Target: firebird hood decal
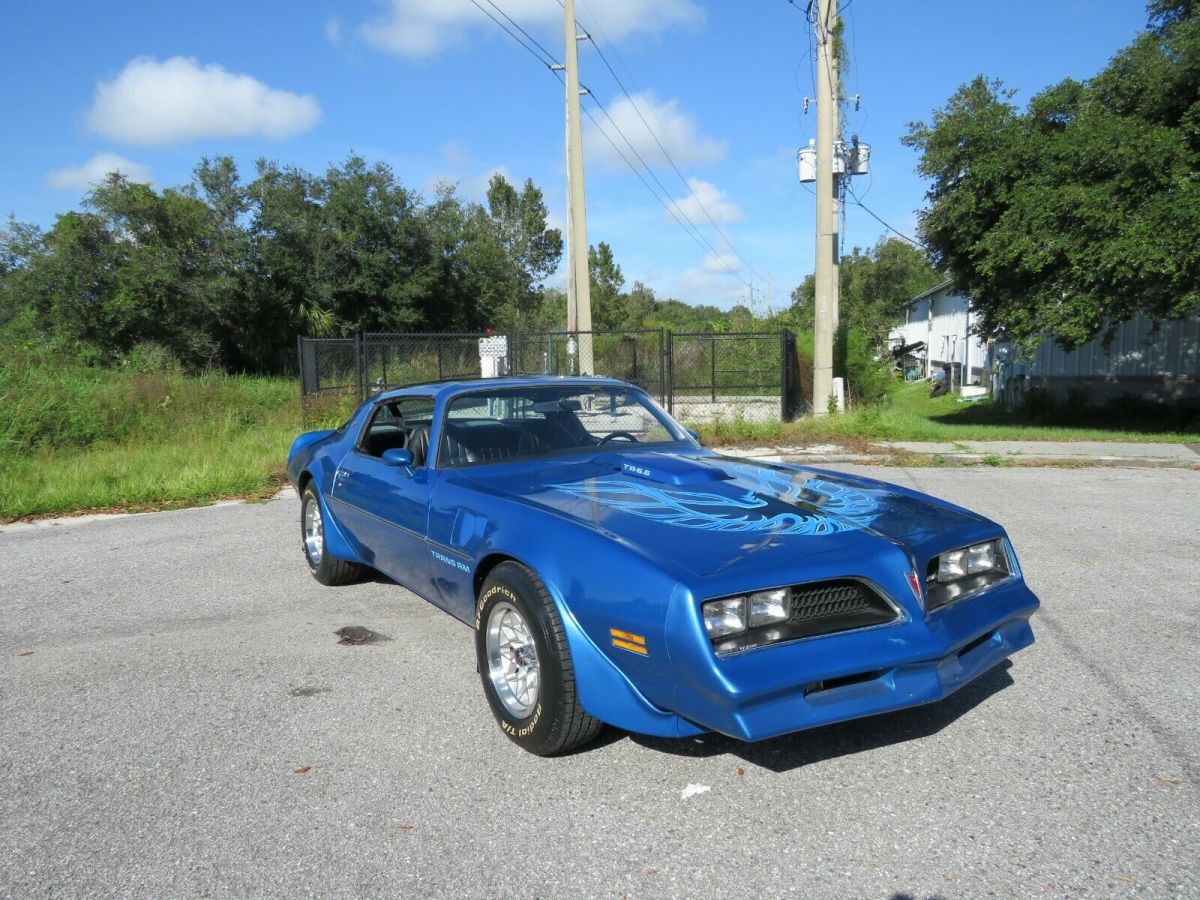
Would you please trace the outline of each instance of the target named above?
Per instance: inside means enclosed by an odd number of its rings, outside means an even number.
[[[817,536],[862,529],[870,526],[878,514],[879,504],[874,498],[854,488],[813,477],[802,482],[790,479],[771,469],[731,464],[729,470],[744,478],[757,482],[757,488],[735,497],[693,490],[676,490],[617,476],[594,478],[581,482],[549,485],[552,489],[640,517],[677,527],[707,531]],[[769,505],[762,493],[792,505],[795,509],[773,515],[755,515],[751,512]]]

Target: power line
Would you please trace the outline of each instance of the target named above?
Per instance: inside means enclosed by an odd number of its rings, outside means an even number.
[[[661,196],[592,114],[590,109],[585,106],[583,110],[599,134],[603,136],[629,169],[636,175],[645,187],[671,217],[697,244],[702,250],[712,254],[713,259],[730,275],[747,287],[752,287],[750,283],[725,262],[720,253],[702,234],[664,189]],[[591,94],[593,104],[597,106],[624,141],[637,156],[636,150],[600,103]],[[647,173],[654,177],[653,172],[647,168]]]
[[[638,104],[628,90],[594,36],[589,35],[591,42],[603,64],[615,81],[623,94],[630,104],[669,164],[710,223],[719,234],[727,246],[749,271],[754,276],[761,280],[765,280],[741,254],[725,232],[717,222],[707,207],[695,192],[655,130],[643,114]],[[626,137],[626,142],[649,172],[654,174]],[[670,194],[654,175],[656,181],[665,194]],[[652,108],[650,114],[657,119]],[[603,35],[602,29],[597,25],[597,29]],[[612,121],[606,110],[604,110],[606,116]],[[617,52],[614,46],[613,53],[617,56]],[[662,123],[658,122],[661,129]],[[559,0],[560,6],[563,0]]]
[[[633,163],[627,157],[586,107],[582,109],[596,128],[666,211],[702,249],[710,252],[725,271],[748,287],[751,285],[725,262],[721,254],[703,235],[678,205],[632,144],[592,92],[584,88],[588,95],[605,116],[659,186],[665,196],[676,209],[669,207]],[[565,82],[560,71],[560,67],[548,51],[491,0],[485,1],[514,26],[516,33],[476,0],[470,0],[473,4],[533,57],[555,75],[556,79],[565,87]],[[526,37],[528,42],[520,37],[517,32]]]
[[[736,272],[721,259],[721,254],[707,239],[690,218],[679,205],[679,202],[670,196],[669,190],[665,187],[634,145],[611,116],[607,109],[597,100],[594,94],[589,91],[588,94],[592,101],[606,118],[612,127],[625,143],[631,152],[662,192],[663,197],[670,203],[678,214],[676,221],[684,220],[679,224],[690,226],[689,234],[694,234],[714,257],[724,269],[734,276],[746,283]],[[623,160],[633,168],[628,159],[621,153]],[[646,183],[644,179],[642,183]],[[635,173],[638,171],[634,169]]]
[[[490,5],[514,27],[549,60],[548,65],[554,65],[554,55],[549,51],[518,23],[514,20],[501,8],[491,0],[486,0]]]
[[[552,70],[556,64],[553,57],[512,20],[506,13],[490,0],[486,1],[498,12],[521,31],[531,41],[533,46],[525,41],[476,0],[470,0],[474,5],[523,48],[542,64]],[[541,49],[541,53],[534,49],[534,45]]]
[[[889,224],[869,208],[863,204],[853,190],[848,188],[850,196],[854,198],[852,202],[861,208],[866,212],[880,224],[893,233],[904,240],[917,247],[924,250],[928,249],[924,244],[904,234]]]
[[[702,212],[730,249],[754,276],[761,280],[765,280],[742,255],[716,220],[702,200],[696,194],[654,129],[646,119],[637,103],[626,88],[599,45],[593,39],[592,43],[604,65],[617,83],[626,98],[676,174],[695,200]],[[654,115],[653,109],[650,115]]]

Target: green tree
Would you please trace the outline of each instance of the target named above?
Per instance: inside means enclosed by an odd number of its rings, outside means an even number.
[[[540,306],[542,282],[556,269],[562,254],[563,243],[560,231],[547,226],[548,213],[541,190],[529,179],[519,192],[499,173],[489,181],[486,210],[477,209],[471,217],[467,252],[473,264],[472,277],[489,326],[505,330],[533,330],[544,320]]]
[[[367,165],[361,157],[351,155],[342,166],[331,166],[319,177],[295,168],[280,169],[275,163],[260,160],[256,180],[247,188],[252,205],[251,241],[257,286],[264,307],[286,309],[294,333],[352,333],[360,331],[402,331],[419,327],[432,303],[433,278],[430,264],[435,251],[418,213],[419,198],[401,185],[386,164]]]
[[[884,345],[889,331],[901,312],[911,299],[945,279],[928,262],[919,249],[899,239],[884,237],[866,252],[857,247],[841,260],[839,287],[839,324],[861,332],[864,341],[877,348]],[[792,307],[790,318],[797,329],[807,331],[813,328],[815,300],[815,279],[810,273],[791,293]]]
[[[591,312],[593,331],[615,331],[629,328],[630,311],[627,307],[622,290],[625,280],[620,267],[615,260],[610,245],[602,241],[598,245],[590,246],[588,252]]]
[[[904,142],[921,151],[920,172],[932,181],[919,229],[935,264],[971,295],[983,334],[1011,336],[1029,346],[1048,333],[1070,348],[1142,310],[1153,316],[1180,316],[1200,308],[1200,48],[1200,17],[1191,0],[1158,0],[1150,5],[1151,26],[1092,79],[1082,83],[1066,80],[1035,95],[1023,112],[1012,101],[1015,92],[981,76],[961,87],[928,123],[912,123]]]
[[[6,280],[5,292],[27,308],[27,319],[45,334],[43,342],[99,362],[118,360],[140,343],[156,343],[190,368],[200,368],[221,363],[219,347],[216,341],[213,258],[214,225],[208,207],[189,192],[169,189],[160,192],[119,175],[112,175],[86,197],[83,211],[61,214],[50,231],[38,241],[33,251]]]
[[[500,177],[492,179],[486,205],[464,202],[450,186],[439,187],[430,202],[404,187],[389,168],[353,155],[319,175],[260,159],[252,182],[244,183],[230,157],[202,158],[189,185],[158,191],[115,174],[87,196],[82,210],[63,214],[47,233],[12,221],[0,233],[0,336],[9,347],[19,342],[37,350],[64,350],[100,365],[128,361],[140,344],[154,344],[191,370],[219,365],[232,370],[284,371],[293,364],[295,334],[349,334],[361,331],[471,330],[485,327],[538,329],[557,321],[564,306],[543,284],[561,258],[562,235],[547,226],[547,211],[540,191],[530,180],[518,191]],[[164,355],[137,352],[144,360]]]

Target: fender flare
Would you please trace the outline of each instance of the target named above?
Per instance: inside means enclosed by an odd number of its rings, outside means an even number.
[[[537,568],[514,556],[510,557],[533,572],[544,584],[554,603],[567,638],[575,675],[575,683],[579,701],[588,714],[612,726],[643,734],[660,737],[685,737],[705,733],[706,729],[650,703],[609,658],[599,649],[574,616],[554,583],[545,579]]]
[[[323,518],[326,549],[332,556],[345,561],[361,564],[366,564],[361,555],[355,548],[344,532],[340,523],[331,513],[319,480],[311,470],[306,470],[301,474],[300,481],[307,475],[310,482],[314,487]]]

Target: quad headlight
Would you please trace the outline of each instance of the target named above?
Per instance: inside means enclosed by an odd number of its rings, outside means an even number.
[[[739,633],[746,630],[786,621],[790,615],[790,589],[785,587],[706,602],[702,607],[705,628],[709,637],[714,639]]]
[[[718,656],[803,638],[820,636],[893,622],[901,616],[900,609],[870,583],[859,578],[837,578],[751,592],[702,602],[700,608],[704,628]]]
[[[1009,578],[1013,574],[1002,538],[994,539],[943,553],[931,560],[928,568],[927,577],[928,608],[932,610]]]

